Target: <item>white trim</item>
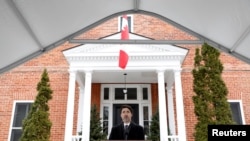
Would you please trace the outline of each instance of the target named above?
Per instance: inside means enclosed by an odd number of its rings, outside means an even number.
[[[181,73],[181,69],[178,69],[174,70],[174,75],[175,83],[174,88],[175,86],[175,95],[176,109],[177,125],[177,131],[179,138],[178,140],[185,141],[187,140],[186,127],[185,116],[183,95],[182,88]]]
[[[102,84],[101,87],[101,93],[100,116],[102,123],[103,121],[103,107],[105,106],[109,107],[109,122],[108,127],[109,125],[108,133],[108,137],[109,135],[112,127],[113,119],[113,108],[112,108],[114,103],[119,104],[125,103],[128,104],[135,104],[133,103],[139,104],[139,122],[140,125],[143,125],[143,117],[141,116],[140,115],[143,115],[142,110],[143,112],[143,106],[148,106],[149,110],[149,122],[151,119],[152,115],[152,111],[151,92],[151,84],[126,84],[126,87],[129,88],[137,88],[137,100],[115,100],[114,97],[114,89],[117,88],[123,88],[124,86],[124,84]],[[143,100],[142,97],[142,89],[143,87],[147,87],[148,89],[148,98],[147,100]],[[103,91],[105,87],[109,88],[109,100],[104,100],[104,91]]]
[[[148,123],[149,121],[148,125],[150,128],[152,116],[152,109],[151,98],[150,100],[150,104],[143,104],[142,102],[141,106],[141,110],[139,111],[140,113],[140,115],[143,115],[143,108],[144,106],[148,106],[148,114],[149,112],[148,119]],[[143,116],[141,116],[139,117],[139,121],[143,122],[140,124],[143,125],[144,125],[143,121],[144,123]]]
[[[159,70],[158,72],[157,70],[158,87],[158,93],[159,111],[160,133],[160,140],[164,141],[167,140],[168,131],[167,128],[168,127],[167,118],[166,101],[165,87],[164,70]]]
[[[65,127],[64,137],[64,141],[68,141],[72,139],[73,131],[72,132],[73,126],[74,108],[75,92],[75,87],[76,83],[75,85],[76,77],[76,71],[72,70],[69,70],[69,78],[68,82],[69,80],[68,87],[68,94],[66,110]]]
[[[242,124],[246,124],[245,121],[245,116],[243,107],[242,100],[230,100],[230,99],[226,101],[230,102],[228,103],[235,102],[239,103],[240,109],[242,120]]]
[[[103,107],[108,107],[109,114],[108,115],[108,127],[111,127],[112,125],[112,124],[111,120],[113,111],[112,108],[112,103],[108,103],[104,104],[102,102],[100,105],[100,116],[102,124],[103,122]],[[108,129],[108,133],[107,138],[108,139],[110,131],[110,129]],[[103,124],[100,125],[103,126]]]
[[[84,124],[82,127],[82,139],[83,141],[87,140],[86,141],[90,139],[90,122],[86,122],[86,121],[90,121],[91,111],[91,95],[92,79],[92,71],[86,71],[85,74],[85,86],[84,93],[83,97],[84,95],[83,101],[84,99],[83,106],[83,110],[82,115],[83,119],[82,120]]]
[[[9,131],[8,137],[8,141],[10,141],[11,137],[13,123],[15,112],[17,102],[18,103],[34,103],[34,100],[14,100],[13,103],[12,109],[12,113],[10,122]]]
[[[66,59],[70,65],[70,68],[76,70],[83,71],[87,69],[91,69],[95,71],[120,71],[122,70],[118,67],[119,51],[121,49],[125,50],[129,55],[129,60],[127,65],[126,70],[139,72],[140,71],[154,71],[158,68],[168,70],[179,69],[186,55],[187,51],[186,49],[183,49],[169,45],[110,45],[90,45],[86,44],[88,45],[83,45],[76,48],[65,51],[63,53]]]

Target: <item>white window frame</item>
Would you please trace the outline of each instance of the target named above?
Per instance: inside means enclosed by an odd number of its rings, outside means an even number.
[[[13,128],[12,128],[14,120],[16,105],[18,103],[34,103],[34,101],[32,100],[14,100],[12,108],[12,114],[10,122],[9,130],[8,141],[10,141],[11,137],[12,131]],[[18,128],[14,128],[17,129],[22,129],[22,127]]]
[[[242,122],[243,126],[245,123],[245,119],[243,107],[242,100],[228,100],[229,103],[233,103],[234,102],[239,103],[241,115],[242,117]]]

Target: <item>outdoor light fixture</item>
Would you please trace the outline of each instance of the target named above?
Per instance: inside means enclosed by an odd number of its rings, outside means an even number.
[[[124,82],[125,88],[124,86],[123,92],[124,94],[128,94],[127,93],[126,80],[127,73],[124,73]]]

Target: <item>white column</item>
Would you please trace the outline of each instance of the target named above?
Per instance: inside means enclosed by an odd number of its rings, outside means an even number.
[[[90,71],[86,71],[85,74],[85,83],[84,98],[83,98],[84,100],[83,105],[82,126],[82,141],[89,141],[90,133],[90,120],[91,104],[91,90],[92,76],[92,72]]]
[[[76,76],[76,71],[70,71],[69,82],[68,92],[67,105],[66,117],[65,128],[65,134],[64,141],[70,141],[72,136],[73,125],[74,109],[75,90]]]
[[[180,141],[186,141],[186,136],[185,119],[184,109],[183,98],[182,90],[181,75],[181,69],[179,70],[174,70],[175,72],[174,71],[175,80],[175,84],[176,100],[176,104],[177,118],[178,134]]]
[[[159,105],[159,116],[160,132],[160,140],[163,141],[167,141],[168,130],[167,129],[167,121],[166,104],[165,89],[164,74],[164,70],[160,70],[156,73],[158,73],[158,89]]]
[[[172,85],[168,86],[167,87],[167,93],[168,107],[167,105],[168,109],[168,113],[169,125],[170,132],[169,135],[176,135],[175,125],[174,106],[173,98]]]
[[[79,95],[79,99],[78,110],[78,114],[77,129],[77,133],[81,132],[82,130],[82,121],[83,115],[82,117],[83,105],[83,101],[84,103],[83,99],[84,93],[84,88],[80,87],[79,90],[80,90]]]

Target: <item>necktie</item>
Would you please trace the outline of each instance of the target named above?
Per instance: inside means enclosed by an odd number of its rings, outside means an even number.
[[[124,129],[125,139],[126,140],[127,140],[128,134],[129,133],[128,129],[128,125],[125,125]]]

